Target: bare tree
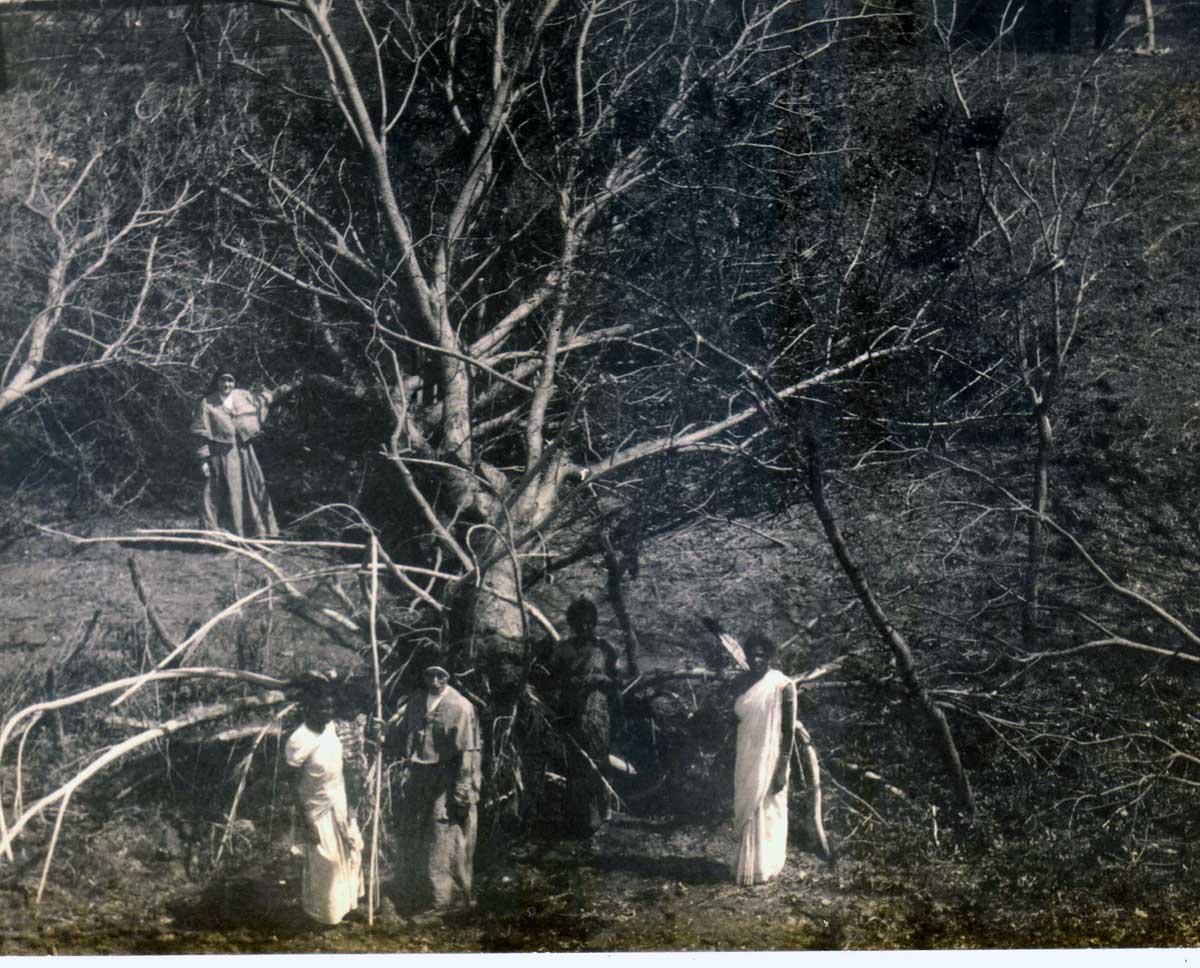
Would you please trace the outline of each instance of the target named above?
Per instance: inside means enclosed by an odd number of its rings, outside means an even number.
[[[1005,120],[1004,144],[989,152],[977,147],[973,152],[975,209],[983,215],[970,248],[988,267],[987,300],[995,319],[1010,332],[1009,357],[1025,399],[1036,443],[1031,465],[1033,483],[1022,594],[1022,642],[1028,651],[1038,647],[1042,576],[1046,538],[1043,520],[1050,507],[1054,443],[1054,411],[1063,389],[1069,362],[1095,308],[1091,290],[1110,265],[1104,243],[1125,216],[1121,196],[1138,149],[1158,118],[1154,111],[1136,121],[1120,114],[1093,63],[1070,87],[1070,101],[1048,117],[1025,116]],[[948,78],[958,112],[968,125],[979,115],[972,100],[985,97],[981,79],[970,78],[947,48]]]
[[[177,149],[155,136],[154,129],[181,109],[180,101],[147,92],[132,105],[133,130],[104,122],[100,109],[89,105],[78,93],[61,89],[9,97],[4,104],[4,176],[0,183],[0,204],[4,226],[5,308],[0,331],[0,413],[45,393],[68,378],[87,371],[135,362],[153,365],[166,361],[180,333],[190,329],[193,301],[179,271],[180,253],[172,229],[199,193],[181,174]]]
[[[267,137],[248,135],[241,149],[243,182],[223,186],[223,202],[244,221],[221,245],[279,292],[312,302],[311,322],[345,391],[368,394],[389,410],[393,429],[383,448],[397,488],[430,537],[429,555],[458,569],[444,607],[457,639],[483,633],[501,647],[525,634],[521,572],[584,479],[605,489],[663,453],[736,450],[762,426],[759,411],[731,373],[697,362],[696,341],[715,328],[738,332],[766,360],[780,323],[778,241],[780,124],[795,97],[787,76],[827,42],[825,23],[874,16],[846,10],[808,16],[809,3],[586,2],[411,4],[404,8],[306,1],[277,5],[318,52],[328,82]],[[795,353],[792,380],[778,391],[786,399],[910,343],[920,332],[895,326],[868,347],[840,338],[824,356]]]

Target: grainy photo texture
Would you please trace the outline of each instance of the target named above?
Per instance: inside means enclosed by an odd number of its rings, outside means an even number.
[[[1190,946],[1197,942],[1200,608],[1190,595],[1199,569],[1200,333],[1200,3],[1180,0],[0,0],[0,954],[819,950]]]

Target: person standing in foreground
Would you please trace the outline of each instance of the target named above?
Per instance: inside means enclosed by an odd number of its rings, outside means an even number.
[[[335,925],[358,906],[359,898],[364,894],[361,867],[363,843],[356,820],[349,813],[343,773],[343,750],[333,722],[335,707],[332,683],[313,673],[305,683],[306,691],[302,703],[304,721],[287,740],[285,755],[288,765],[296,770],[294,785],[297,806],[303,825],[305,846],[302,882],[302,909],[314,921],[323,925]]]
[[[278,529],[265,480],[251,441],[261,433],[273,395],[270,391],[255,393],[238,387],[231,369],[221,367],[213,376],[206,394],[199,403],[190,430],[197,441],[196,453],[204,480],[200,526],[205,530],[224,530],[242,537],[264,537],[277,535]]]
[[[398,909],[409,915],[427,913],[432,916],[472,908],[473,864],[477,833],[477,805],[481,782],[481,737],[475,708],[449,682],[448,670],[440,664],[428,664],[423,671],[424,688],[411,693],[395,743],[404,766],[399,812],[397,865]]]
[[[554,645],[548,663],[553,685],[557,693],[557,708],[566,746],[566,796],[567,830],[575,838],[589,838],[611,817],[612,792],[608,778],[613,700],[619,673],[616,651],[596,634],[598,611],[590,599],[580,596],[567,608],[566,619],[572,631],[571,637]]]
[[[786,860],[788,772],[794,738],[796,700],[795,687],[790,678],[773,666],[778,650],[777,646],[757,631],[747,638],[746,651],[750,668],[745,678],[745,687],[735,702],[734,709],[738,720],[734,801],[735,826],[738,848],[734,874],[737,883],[743,885],[765,883],[781,871]]]

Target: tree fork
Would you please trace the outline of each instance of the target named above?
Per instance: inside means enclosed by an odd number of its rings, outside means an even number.
[[[890,621],[875,595],[863,571],[851,554],[827,501],[819,447],[815,435],[810,432],[807,436],[808,466],[811,501],[838,561],[864,607],[872,624],[891,652],[910,696],[919,704],[932,730],[940,754],[954,786],[957,797],[971,823],[977,818],[977,809],[972,789],[964,771],[952,732],[944,713],[933,701],[917,674],[911,650],[906,640]]]

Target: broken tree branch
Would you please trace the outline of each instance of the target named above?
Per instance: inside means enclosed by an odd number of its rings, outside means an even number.
[[[12,857],[12,843],[31,821],[47,809],[68,799],[85,783],[108,766],[132,751],[183,729],[250,708],[258,708],[273,699],[277,702],[284,701],[285,696],[276,694],[196,707],[185,714],[138,733],[110,748],[77,773],[68,781],[44,796],[15,818],[12,828],[8,828],[2,824],[3,811],[0,809],[0,849],[6,857]],[[164,676],[180,670],[169,670]]]
[[[826,498],[823,463],[816,434],[810,432],[806,436],[810,498],[831,547],[864,608],[873,627],[890,651],[910,696],[920,707],[932,731],[936,745],[951,779],[961,806],[971,822],[975,821],[977,810],[974,795],[962,764],[954,737],[944,713],[935,703],[918,675],[912,652],[905,638],[891,621],[878,600],[865,574],[848,547]]]
[[[794,747],[797,759],[808,786],[808,793],[813,829],[823,858],[829,860],[832,855],[823,822],[823,801],[820,766],[816,749],[810,734],[801,722],[797,719],[794,724],[795,735],[800,741],[800,747]]]
[[[164,646],[170,651],[176,649],[178,645],[168,633],[159,616],[149,599],[134,555],[129,555],[127,562],[135,592],[142,605],[149,623]]]

